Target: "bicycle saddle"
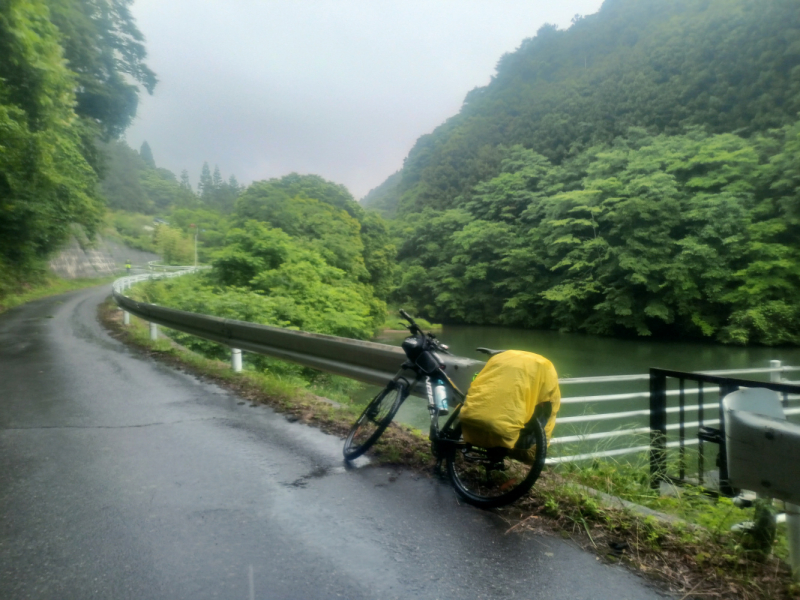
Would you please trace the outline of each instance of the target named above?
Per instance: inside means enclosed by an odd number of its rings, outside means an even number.
[[[490,357],[501,353],[505,351],[506,350],[499,350],[482,347],[477,347],[476,351],[489,355]]]

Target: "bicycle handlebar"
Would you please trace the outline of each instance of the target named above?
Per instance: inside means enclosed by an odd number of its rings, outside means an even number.
[[[416,326],[416,324],[414,320],[405,310],[401,309],[400,308],[399,312],[409,323],[415,326]]]

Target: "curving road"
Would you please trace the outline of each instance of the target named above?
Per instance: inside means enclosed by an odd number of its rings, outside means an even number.
[[[265,407],[251,407],[231,393],[139,355],[108,336],[95,319],[97,306],[109,293],[97,288],[31,303],[0,315],[0,598],[67,599],[247,599],[540,598],[551,600],[646,600],[665,597],[622,568],[605,565],[565,540],[547,536],[504,534],[508,526],[496,515],[460,505],[448,485],[407,473],[367,466],[345,470],[341,456],[341,440],[305,426],[291,423]]]

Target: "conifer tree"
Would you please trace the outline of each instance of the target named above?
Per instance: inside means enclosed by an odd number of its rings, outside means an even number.
[[[193,191],[191,185],[189,178],[188,171],[184,168],[181,173],[180,184],[181,187],[189,191]]]
[[[208,163],[204,161],[201,171],[201,173],[198,185],[198,193],[202,202],[210,205],[213,204],[214,190],[214,184]]]
[[[150,147],[147,141],[144,141],[140,149],[139,153],[146,166],[152,169],[156,169],[156,166],[152,152]]]

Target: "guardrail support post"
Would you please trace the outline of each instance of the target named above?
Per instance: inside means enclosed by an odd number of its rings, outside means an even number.
[[[789,550],[790,565],[792,570],[792,574],[795,581],[800,581],[800,506],[786,502],[785,507],[787,535],[787,539]]]
[[[130,324],[130,313],[126,312],[128,311],[123,311],[123,324],[127,326],[128,325]]]
[[[781,380],[781,371],[770,372],[770,381],[772,382],[779,383]],[[777,369],[781,367],[781,360],[770,360],[770,368]]]
[[[782,372],[780,371],[770,372],[770,382],[779,383],[782,381]],[[788,393],[781,394],[777,391],[776,393],[781,401],[784,408],[788,408]],[[780,360],[770,360],[770,368],[776,369],[780,369],[782,364]]]
[[[232,357],[231,362],[233,371],[238,373],[242,371],[242,354],[240,349],[232,348]]]
[[[738,390],[739,386],[728,383],[721,383],[719,393],[719,418],[720,422],[719,429],[719,451],[718,455],[719,475],[719,491],[726,496],[733,497],[739,493],[731,486],[728,473],[728,464],[726,440],[724,411],[722,401],[725,396]]]
[[[158,327],[156,323],[151,322],[149,323],[150,335],[150,340],[155,341],[158,339]]]
[[[666,468],[667,458],[666,454],[667,416],[666,376],[659,373],[654,373],[654,369],[650,369],[650,483],[652,488],[659,489],[661,481],[666,480]]]

